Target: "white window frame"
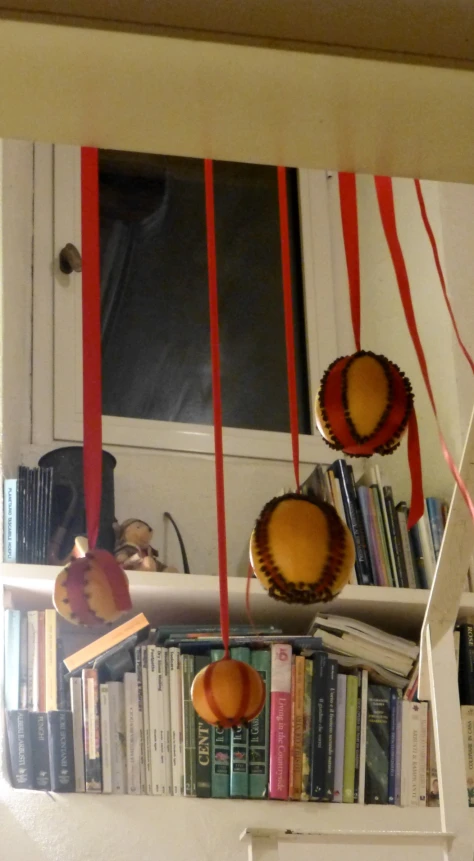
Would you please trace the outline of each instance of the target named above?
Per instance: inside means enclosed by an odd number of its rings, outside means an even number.
[[[71,146],[35,144],[35,216],[33,390],[33,439],[43,445],[48,438],[58,444],[81,442],[83,438],[82,391],[82,342],[81,275],[76,273],[66,276],[60,272],[58,264],[59,252],[69,241],[81,249],[80,174],[80,148]],[[309,390],[313,401],[323,371],[337,355],[336,316],[329,213],[328,180],[325,171],[299,170],[300,211]],[[213,427],[181,423],[103,416],[103,445],[139,449],[212,454],[214,450]],[[288,461],[292,458],[289,433],[224,428],[224,455]],[[307,463],[324,462],[330,460],[330,452],[315,430],[313,411],[311,407],[312,435],[300,435],[300,460]],[[48,391],[48,377],[53,396]]]

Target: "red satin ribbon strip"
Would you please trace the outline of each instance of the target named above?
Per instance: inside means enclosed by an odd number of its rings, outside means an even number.
[[[375,180],[375,184],[379,208],[383,227],[393,264],[407,324],[415,349],[433,411],[436,418],[443,455],[474,520],[474,505],[467,488],[460,474],[448,449],[441,430],[430,380],[425,356],[419,335],[411,297],[410,285],[401,247],[397,232],[392,182],[391,178],[377,176]]]
[[[300,483],[299,476],[299,436],[297,390],[292,293],[290,248],[288,214],[286,172],[286,167],[281,166],[277,167],[278,182],[278,191],[280,222],[280,235],[284,310],[288,389],[291,437],[294,472],[297,492],[299,492]]]
[[[101,364],[100,285],[99,204],[99,187],[98,150],[94,148],[81,148],[82,276],[83,359],[83,410],[84,444],[83,453],[84,487],[87,533],[89,549],[94,549],[97,543],[99,531],[102,488],[102,411]]]
[[[410,508],[406,526],[411,529],[423,515],[424,507],[424,502],[422,478],[422,473],[421,454],[417,421],[415,409],[413,407],[408,423],[408,439],[407,443],[408,451],[408,458],[411,480],[412,491]]]
[[[415,179],[414,181],[422,219],[432,248],[433,255],[443,294],[456,336],[461,349],[473,372],[474,372],[474,362],[463,342],[460,335],[454,315],[448,294],[440,260],[435,237],[428,217],[424,198],[419,179]]]
[[[220,598],[220,619],[222,636],[226,658],[229,654],[229,612],[228,593],[225,504],[223,446],[219,333],[215,223],[213,168],[213,161],[206,159],[204,164],[205,176],[205,197],[208,273],[209,306],[210,310],[210,327],[214,428],[216,492],[218,544],[219,582]]]
[[[339,173],[339,190],[341,217],[347,269],[349,286],[352,323],[356,350],[361,351],[361,312],[360,289],[360,270],[359,247],[358,220],[356,185],[356,177],[354,173]]]

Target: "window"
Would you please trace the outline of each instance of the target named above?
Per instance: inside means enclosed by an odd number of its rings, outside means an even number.
[[[103,368],[104,444],[204,452],[213,451],[203,174],[202,160],[107,151],[100,152],[101,280]],[[290,455],[276,170],[268,166],[215,163],[216,230],[220,310],[225,454],[290,460]],[[318,172],[288,170],[288,179],[300,426],[302,459],[313,461],[327,455],[327,449],[313,433],[312,402],[321,372],[336,354],[325,174]],[[80,160],[78,147],[54,147],[54,240],[55,252],[54,323],[54,438],[63,441],[82,439],[82,364],[80,275],[64,276],[56,265],[61,248],[70,241],[80,248]]]

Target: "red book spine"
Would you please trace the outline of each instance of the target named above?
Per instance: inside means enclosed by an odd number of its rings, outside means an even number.
[[[271,650],[272,661],[271,666],[271,695],[270,718],[270,765],[269,798],[287,800],[289,795],[289,762],[290,740],[291,704],[292,654],[291,646],[286,644],[273,644]]]

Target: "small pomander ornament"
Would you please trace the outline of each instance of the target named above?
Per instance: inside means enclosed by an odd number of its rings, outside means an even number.
[[[391,454],[399,445],[413,409],[413,396],[410,382],[403,372],[385,356],[363,351],[359,351],[349,356],[339,358],[328,368],[322,379],[316,400],[315,413],[317,427],[326,443],[333,449],[344,452],[348,455],[366,457],[376,453],[383,455]]]
[[[104,550],[88,551],[84,557],[75,559],[60,572],[56,579],[53,597],[53,601],[57,611],[68,621],[77,625],[94,626],[117,621],[123,613],[131,609],[131,603],[128,580],[123,570],[109,552]]]
[[[342,521],[333,506],[314,498],[289,493],[273,499],[264,507],[256,523],[250,542],[250,561],[256,576],[272,597],[290,603],[308,604],[329,601],[339,593],[349,580],[355,557],[354,545],[351,533]]]
[[[205,667],[195,676],[192,686],[191,693],[194,708],[203,720],[212,725],[224,728],[229,728],[248,723],[258,716],[265,703],[265,685],[258,671],[246,663],[230,658],[224,658]]]

